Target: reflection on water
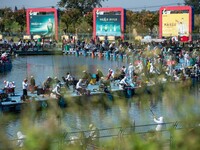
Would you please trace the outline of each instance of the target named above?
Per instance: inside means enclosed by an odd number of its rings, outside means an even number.
[[[128,119],[130,123],[136,123],[136,125],[144,124],[153,123],[153,118],[149,108],[151,108],[156,115],[163,115],[166,121],[175,121],[179,118],[179,114],[176,113],[177,109],[175,99],[171,104],[163,102],[164,96],[159,100],[153,97],[149,96],[144,99],[139,99],[138,97],[134,97],[129,100],[120,100],[122,101],[126,101],[126,103],[122,105],[114,105],[105,109],[102,105],[82,108],[76,109],[77,110],[69,109],[63,110],[61,120],[59,120],[67,129],[71,131],[78,130],[87,130],[90,123],[94,123],[98,128],[119,127],[124,120]],[[22,91],[21,84],[22,80],[27,77],[30,78],[31,74],[35,77],[37,86],[40,84],[49,76],[55,77],[56,76],[60,79],[68,72],[77,77],[78,78],[81,74],[83,70],[87,70],[93,74],[97,68],[102,70],[104,74],[108,74],[107,73],[108,68],[112,68],[115,70],[116,67],[120,67],[123,65],[127,65],[126,63],[106,60],[102,61],[97,59],[93,59],[85,57],[63,56],[30,56],[26,57],[18,57],[13,60],[13,67],[12,71],[5,74],[0,75],[1,80],[0,82],[0,86],[3,87],[3,80],[15,81],[16,85],[16,92]],[[21,126],[21,120],[18,114],[12,119],[6,125],[6,130],[9,136],[15,135]],[[46,111],[42,112],[38,112],[38,114],[33,117],[34,123],[40,125],[46,120],[48,115]],[[194,110],[199,114],[199,103],[194,102]],[[194,96],[198,99],[198,93]]]

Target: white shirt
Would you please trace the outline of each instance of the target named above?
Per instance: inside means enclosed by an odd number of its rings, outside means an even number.
[[[77,84],[76,85],[76,89],[83,88],[82,85],[82,80],[79,80]]]
[[[23,81],[22,83],[22,87],[23,89],[27,89],[28,87],[28,83]]]
[[[59,95],[60,95],[60,85],[58,83],[56,86],[52,91],[53,92]]]
[[[69,73],[65,79],[69,81],[72,81],[73,79],[71,75]]]
[[[128,85],[127,80],[126,82],[126,78],[123,78],[119,83],[119,88],[122,89],[123,89],[124,85]]]
[[[158,123],[157,128],[156,126],[156,131],[161,131],[162,129],[163,124],[164,122],[163,117],[159,117],[158,119],[154,118],[154,122]]]
[[[6,81],[5,86],[5,88],[9,88],[9,81]]]

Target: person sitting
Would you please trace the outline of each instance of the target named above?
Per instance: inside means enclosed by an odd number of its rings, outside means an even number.
[[[5,84],[4,89],[9,88],[9,81],[4,80],[4,86]]]
[[[101,78],[102,77],[104,76],[101,70],[97,69],[96,78],[97,83]]]
[[[120,89],[125,89],[126,87],[130,86],[127,80],[127,79],[126,75],[121,81],[120,79],[119,86]]]
[[[35,90],[35,80],[33,76],[31,76],[30,82],[29,89],[31,92],[32,94]]]
[[[69,72],[68,72],[66,77],[62,77],[65,84],[68,89],[69,89],[69,85],[71,85],[73,81],[73,77],[71,76]]]
[[[61,85],[59,82],[52,91],[51,96],[50,94],[51,98],[53,98],[60,99],[61,95]]]
[[[3,91],[4,89],[5,93],[13,95],[15,95],[15,85],[14,81],[12,82],[6,81],[5,79],[4,83],[5,85]]]
[[[124,78],[126,76],[125,67],[126,66],[123,66],[120,72],[119,78],[120,80]]]
[[[50,92],[52,88],[53,82],[53,80],[49,75],[45,81],[44,81],[43,85],[43,89],[45,93],[50,94]]]
[[[82,80],[88,85],[90,82],[91,78],[91,74],[84,70],[83,73]]]
[[[12,96],[13,95],[14,97],[15,93],[15,86],[16,88],[15,83],[14,81],[12,82],[10,82],[9,85],[9,94],[10,92]]]
[[[101,77],[99,81],[99,90],[101,91],[105,91],[103,90],[107,89],[111,87],[110,82],[110,80],[105,79],[107,78]]]
[[[83,81],[83,79],[79,79],[78,83],[76,85],[77,94],[80,95],[85,95],[87,92],[86,87]]]
[[[111,69],[108,70],[107,80],[112,80],[114,77],[114,71]]]

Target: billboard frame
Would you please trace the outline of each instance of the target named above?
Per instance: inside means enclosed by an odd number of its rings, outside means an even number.
[[[27,29],[26,31],[29,36],[30,34],[30,13],[35,12],[42,13],[40,12],[52,13],[53,11],[54,15],[55,20],[54,18],[55,23],[54,21],[55,25],[55,40],[58,40],[58,13],[56,8],[28,8],[26,11],[26,17]]]
[[[185,10],[189,11],[189,39],[191,42],[192,38],[192,34],[191,36],[192,32],[192,22],[193,24],[192,17],[193,19],[192,7],[188,6],[164,6],[160,8],[159,11],[159,38],[162,38],[162,22],[163,24],[162,18],[162,14],[163,10],[170,11],[177,11],[175,10],[179,11],[183,11]]]
[[[121,7],[117,7],[113,8],[94,8],[93,11],[93,39],[96,39],[96,12],[100,11],[109,12],[120,12],[121,14],[121,23],[120,21],[121,29],[121,39],[124,39],[125,25],[125,9]]]

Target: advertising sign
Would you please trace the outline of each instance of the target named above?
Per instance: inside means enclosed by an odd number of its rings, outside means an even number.
[[[104,14],[98,14],[97,12],[96,21],[96,35],[99,36],[121,36],[121,15],[120,13],[116,14],[106,14],[102,13]]]
[[[191,41],[192,39],[192,32],[193,28],[192,28],[194,23],[193,20],[193,10],[191,6],[162,6],[159,11],[159,38],[175,37],[178,39],[182,37],[187,37],[188,41]]]
[[[106,37],[112,36],[117,37],[121,37],[121,39],[124,39],[125,25],[125,9],[124,9],[120,7],[115,7],[117,8],[94,8],[93,11],[93,38],[96,39],[98,35],[98,37],[101,37],[103,36]]]
[[[57,9],[53,8],[30,8],[26,9],[26,19],[27,29],[26,27],[27,33],[25,34],[30,35],[39,35],[43,37],[52,38],[56,40],[58,40],[58,14]]]
[[[179,14],[163,14],[162,17],[162,22],[163,20],[162,27],[162,34],[164,37],[181,36],[179,37],[184,36],[189,36],[189,13],[181,13]]]
[[[33,34],[37,34],[49,37],[53,36],[55,33],[55,26],[54,21],[55,23],[54,14],[47,14],[45,15],[30,15],[30,33]]]

